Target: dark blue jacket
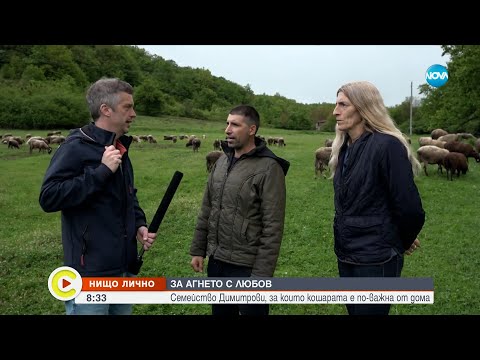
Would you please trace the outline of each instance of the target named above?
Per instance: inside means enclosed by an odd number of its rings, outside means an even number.
[[[366,132],[350,147],[346,167],[343,166],[347,147],[346,142],[341,148],[334,178],[335,200],[334,236],[335,240],[335,253],[340,260],[358,264],[370,264],[386,262],[392,255],[392,248],[401,255],[413,243],[424,224],[425,216],[418,190],[414,182],[411,164],[408,159],[406,150],[399,140],[392,136],[386,134]]]
[[[145,214],[138,204],[132,167],[127,151],[123,155],[121,167],[114,173],[101,162],[105,147],[114,144],[115,134],[97,127],[92,123],[80,129],[73,129],[65,142],[56,151],[46,172],[40,193],[39,202],[44,211],[49,212],[62,211],[62,237],[65,265],[75,268],[82,276],[117,276],[126,271],[135,260],[137,255],[136,231],[142,225],[146,226]],[[121,136],[120,141],[128,149],[133,139],[129,136]]]

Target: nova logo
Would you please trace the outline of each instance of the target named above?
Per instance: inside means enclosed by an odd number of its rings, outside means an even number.
[[[448,80],[448,74],[447,70],[444,66],[437,64],[430,66],[427,70],[425,76],[427,83],[434,87],[439,87],[444,85]]]

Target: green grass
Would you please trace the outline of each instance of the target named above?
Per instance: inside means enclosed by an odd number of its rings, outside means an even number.
[[[155,245],[145,256],[140,276],[191,277],[196,276],[190,266],[189,248],[207,177],[205,155],[213,149],[213,139],[224,137],[224,123],[167,117],[159,118],[138,117],[129,134],[153,134],[158,140],[157,144],[132,144],[130,155],[134,166],[140,204],[151,219],[175,171],[183,172],[184,176],[161,225]],[[44,213],[38,203],[39,189],[51,155],[34,153],[30,155],[26,146],[22,145],[20,150],[10,149],[1,143],[0,150],[0,278],[0,314],[64,314],[64,305],[49,294],[47,283],[50,273],[63,264],[60,228],[60,213]],[[413,255],[406,257],[402,277],[432,277],[435,285],[435,303],[431,305],[392,305],[391,314],[480,314],[480,286],[477,276],[480,254],[478,244],[478,198],[480,179],[479,165],[470,159],[470,169],[466,176],[447,182],[446,175],[436,174],[436,166],[429,165],[429,178],[422,174],[416,180],[427,216],[425,225],[419,236],[423,247]],[[308,132],[261,128],[259,134],[266,136],[283,136],[287,144],[285,148],[271,147],[276,154],[290,161],[291,165],[287,178],[287,202],[285,232],[275,277],[338,277],[336,260],[333,250],[332,219],[334,214],[332,181],[327,179],[314,179],[314,150],[323,145],[326,138],[334,138],[333,133]],[[147,304],[134,306],[134,314],[210,314],[210,305]],[[347,314],[344,305],[322,305],[272,304],[270,314]],[[184,140],[175,143],[163,140],[163,135],[195,134],[199,137],[206,135],[198,153],[186,148]],[[28,133],[35,135],[46,135],[46,131],[0,129],[0,134],[9,132],[23,137]],[[418,136],[412,136],[413,147],[418,148]]]

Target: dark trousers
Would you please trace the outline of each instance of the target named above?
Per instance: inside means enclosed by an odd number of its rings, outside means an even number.
[[[264,315],[269,315],[269,304],[212,304],[212,315],[228,316],[249,315],[253,316]],[[252,269],[248,267],[240,266],[223,262],[210,257],[208,263],[207,271],[208,277],[250,277]]]
[[[403,256],[399,255],[396,255],[386,263],[378,265],[356,265],[339,261],[338,264],[339,273],[340,277],[400,277],[403,266]],[[391,304],[346,304],[349,315],[388,315],[390,310]]]

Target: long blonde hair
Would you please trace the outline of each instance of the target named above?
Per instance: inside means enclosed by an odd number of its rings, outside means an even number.
[[[413,174],[417,176],[421,169],[421,165],[414,155],[406,138],[397,127],[394,121],[389,115],[379,91],[374,85],[366,81],[358,81],[345,84],[338,89],[337,96],[341,92],[348,98],[364,120],[366,131],[384,133],[396,137],[403,145],[407,151],[409,161],[411,162]],[[336,135],[332,145],[332,154],[329,163],[331,174],[330,179],[334,176],[338,163],[339,152],[348,133],[338,130],[338,126],[335,126]]]

